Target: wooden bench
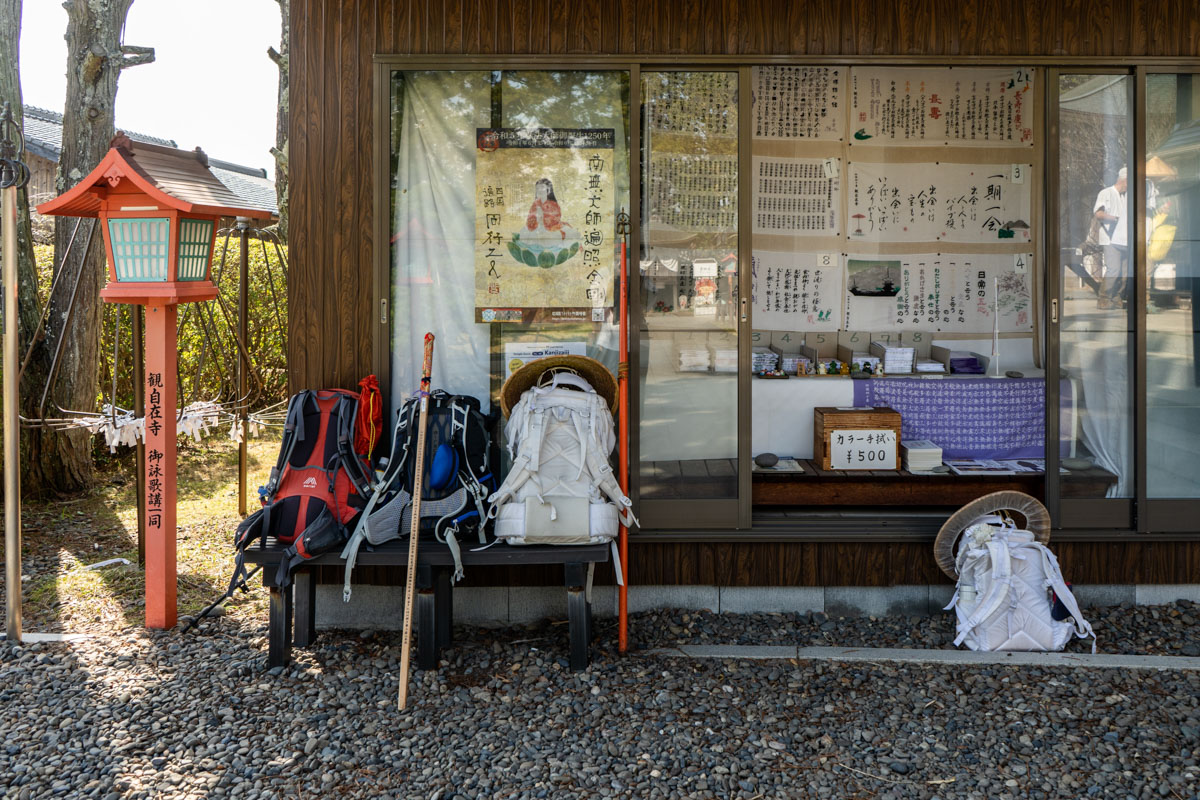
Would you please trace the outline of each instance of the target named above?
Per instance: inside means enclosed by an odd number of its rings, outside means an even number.
[[[472,551],[470,543],[464,543],[461,556],[465,571],[475,566],[536,565],[563,565],[567,600],[571,670],[578,671],[587,669],[592,631],[590,595],[590,576],[596,564],[608,561],[611,547],[606,544],[578,546],[510,546],[501,542],[481,551]],[[270,591],[269,620],[269,666],[274,667],[288,664],[291,645],[309,647],[316,638],[316,586],[311,567],[344,564],[337,552],[316,557],[293,573],[292,591],[282,591],[274,582],[284,546],[270,539],[264,545],[253,545],[245,551],[247,564],[263,564],[263,583]],[[448,548],[439,542],[420,542],[416,578],[417,596],[414,610],[418,641],[417,662],[420,669],[436,669],[441,650],[451,644],[453,623],[452,558]],[[408,540],[396,540],[370,549],[364,544],[357,557],[356,566],[406,566],[408,557]]]

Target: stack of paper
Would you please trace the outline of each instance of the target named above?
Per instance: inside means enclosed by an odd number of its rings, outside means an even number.
[[[680,345],[678,352],[678,372],[708,372],[710,368],[710,355],[707,346]]]
[[[968,351],[951,351],[949,361],[950,372],[958,374],[984,374],[985,370],[979,359],[975,354]]]
[[[779,354],[767,347],[752,347],[752,371],[756,373],[773,371],[778,368],[779,360]]]
[[[714,372],[729,372],[736,373],[738,370],[738,352],[736,347],[722,347],[710,346],[712,368]]]
[[[915,363],[915,372],[923,374],[944,374],[945,368],[942,362],[929,359],[917,359]]]
[[[994,460],[960,459],[953,459],[945,462],[955,474],[967,476],[1008,475],[1016,474],[1016,470],[1011,466],[1003,462]]]
[[[811,361],[807,357],[795,354],[785,354],[781,356],[781,368],[786,374],[803,375],[809,374],[812,370]]]
[[[915,354],[914,348],[888,344],[874,340],[870,346],[871,354],[880,358],[883,364],[883,371],[888,374],[898,374],[911,373],[913,369]]]
[[[924,472],[942,464],[942,448],[930,441],[922,439],[922,440],[901,441],[901,450],[903,461],[903,468],[911,472]]]

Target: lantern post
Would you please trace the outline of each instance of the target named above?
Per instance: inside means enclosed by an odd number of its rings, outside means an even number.
[[[164,630],[175,626],[177,619],[176,521],[177,359],[178,304],[213,300],[219,292],[211,280],[211,262],[219,220],[224,217],[269,218],[269,211],[249,208],[210,172],[207,158],[199,148],[190,152],[134,141],[118,132],[107,154],[90,174],[62,195],[38,207],[40,214],[98,217],[105,242],[109,279],[100,296],[105,301],[145,306],[144,431],[144,488],[142,533],[145,553],[145,626]]]

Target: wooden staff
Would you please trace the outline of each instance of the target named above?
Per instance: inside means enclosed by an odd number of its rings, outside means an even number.
[[[619,388],[618,421],[619,451],[618,475],[622,493],[629,494],[629,464],[628,441],[629,410],[628,363],[629,356],[627,319],[628,307],[627,273],[628,269],[627,246],[630,225],[629,216],[622,210],[618,218],[617,231],[621,239],[621,252],[619,286],[619,353],[618,378]],[[618,588],[619,609],[618,648],[622,654],[628,650],[628,615],[627,590],[629,581],[628,558],[628,528],[622,523],[618,538],[618,551],[625,580]]]
[[[409,548],[404,608],[401,670],[398,705],[400,710],[405,710],[407,701],[412,625],[412,611],[415,600],[415,585],[420,527],[420,511],[423,488],[424,457],[433,353],[434,335],[430,332],[424,337],[424,353],[420,386],[417,394],[420,399],[420,409],[417,445],[414,470]]]

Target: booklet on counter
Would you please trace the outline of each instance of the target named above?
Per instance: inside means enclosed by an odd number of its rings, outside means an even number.
[[[1014,475],[1018,473],[1014,468],[999,461],[993,460],[963,459],[946,459],[944,462],[954,474],[968,476],[993,475]]]

